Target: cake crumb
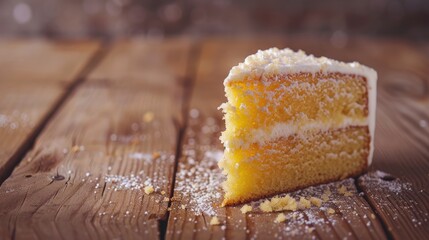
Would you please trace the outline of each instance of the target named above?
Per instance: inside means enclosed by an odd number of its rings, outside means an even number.
[[[152,159],[154,159],[154,160],[159,158],[161,156],[159,152],[154,152],[152,155]]]
[[[260,204],[259,208],[264,212],[272,212],[273,210],[271,204],[269,200],[265,200],[264,202]]]
[[[164,195],[167,193],[165,191],[161,191],[161,194]]]
[[[249,205],[245,204],[240,210],[243,214],[247,214],[245,213],[252,211],[252,207]]]
[[[287,219],[285,214],[283,213],[279,213],[281,214],[278,214],[274,222],[278,223],[282,223],[283,222],[287,220],[285,219]]]
[[[344,195],[347,191],[348,192],[346,187],[343,185],[341,185],[338,189],[338,191],[339,193]]]
[[[313,227],[308,227],[307,230],[308,233],[310,233],[314,231],[316,229]]]
[[[328,208],[327,211],[328,214],[334,214],[335,212],[335,210],[331,208]]]
[[[343,185],[342,185],[338,188],[338,192],[343,195],[347,197],[350,196],[354,195],[352,193],[348,191],[347,187]]]
[[[165,197],[164,197],[163,201],[166,202],[168,202],[170,199],[171,198]]]
[[[271,208],[273,209],[273,211],[279,210],[282,207],[283,203],[281,202],[281,198],[277,196],[273,197],[269,200]]]
[[[287,199],[286,199],[279,197],[276,196],[271,199],[270,204],[274,212],[275,211],[279,211],[283,210],[286,205],[288,204]]]
[[[353,196],[353,193],[349,192],[344,193],[344,196],[349,197],[349,196]]]
[[[80,149],[81,148],[77,145],[73,145],[75,146],[72,146],[71,151],[74,152],[74,153],[79,151]]]
[[[277,196],[270,199],[272,200],[266,200],[262,203],[260,205],[260,209],[264,212],[275,212],[287,210],[292,211],[296,211],[298,207],[298,204],[296,200],[288,194],[287,195],[283,197],[279,197]]]
[[[219,221],[218,217],[214,216],[215,217],[212,217],[210,221],[210,225],[220,225],[220,221]]]
[[[299,204],[298,202],[298,207],[299,209],[303,209],[310,208],[311,206],[311,202],[305,198],[304,197],[300,197]]]
[[[325,202],[329,201],[329,197],[327,195],[323,194],[322,193],[321,199],[322,197],[323,202]]]
[[[148,185],[150,186],[146,186],[144,189],[144,192],[149,195],[150,194],[154,192],[154,187],[152,185]]]
[[[322,203],[322,199],[315,197],[311,197],[310,200],[310,202],[314,205],[318,207],[321,207]]]
[[[185,210],[186,209],[186,205],[184,204],[182,204],[181,207],[181,209]]]
[[[322,200],[325,202],[329,201],[329,198],[331,194],[331,191],[328,189],[327,188],[321,196]]]
[[[376,219],[376,217],[372,212],[371,215],[370,215],[372,219]]]
[[[282,211],[283,210],[285,210],[296,211],[298,206],[297,201],[288,194],[284,197],[282,199],[288,203],[283,207]]]
[[[151,122],[154,118],[154,113],[150,111],[146,112],[143,116],[143,121],[147,123]]]

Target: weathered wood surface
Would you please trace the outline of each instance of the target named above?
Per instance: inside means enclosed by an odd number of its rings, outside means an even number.
[[[166,88],[176,88],[188,80],[188,72],[190,48],[191,42],[185,38],[174,38],[176,39],[156,40],[145,40],[139,39],[123,40],[115,42],[114,46],[110,51],[109,56],[101,63],[99,67],[92,72],[89,77],[89,81],[110,82],[108,83],[117,86],[125,85],[146,88],[149,86],[153,87],[158,91],[162,91]],[[140,44],[145,41],[148,44]],[[185,50],[183,46],[187,46]],[[162,48],[156,46],[162,46]]]
[[[390,42],[378,50],[366,55],[365,60],[371,63],[378,70],[380,80],[378,94],[377,126],[375,143],[376,147],[372,171],[380,170],[385,173],[378,172],[359,178],[359,185],[365,193],[368,200],[383,220],[390,235],[396,239],[424,239],[429,237],[429,77],[429,60],[408,46],[402,43]],[[369,48],[376,49],[375,44],[370,44]]]
[[[245,238],[346,239],[425,239],[429,234],[429,163],[429,139],[428,56],[418,52],[408,43],[390,40],[356,39],[339,43],[328,39],[309,37],[279,37],[275,38],[225,38],[203,39],[196,45],[186,39],[169,39],[161,41],[139,39],[118,41],[109,46],[101,62],[80,85],[85,62],[96,52],[97,44],[89,43],[80,46],[39,42],[29,44],[24,41],[0,42],[0,53],[11,58],[0,57],[0,114],[7,113],[7,121],[0,120],[0,159],[14,159],[21,162],[0,188],[0,239],[48,238],[53,239],[132,239],[136,238],[153,239],[165,237],[169,239],[241,239]],[[225,100],[222,83],[230,68],[258,49],[272,46],[288,47],[347,61],[357,60],[376,69],[379,75],[375,158],[369,174],[358,178],[293,193],[294,196],[318,196],[329,187],[334,195],[320,208],[315,207],[294,213],[285,213],[290,219],[280,225],[273,222],[278,213],[262,213],[257,207],[259,202],[252,202],[253,211],[243,215],[238,207],[218,208],[222,195],[220,187],[221,177],[216,161],[221,157],[223,149],[218,139],[223,127],[222,113],[216,109]],[[41,123],[48,122],[30,152],[24,154],[36,136]],[[342,185],[347,186],[351,196],[339,195],[336,189]],[[155,193],[146,196],[142,188],[149,185],[155,186]],[[17,121],[21,127],[7,133],[4,128]],[[214,226],[209,224],[212,216],[217,216],[222,224]],[[326,208],[334,208],[335,214],[328,214]],[[47,121],[47,116],[54,112],[54,116]],[[28,114],[28,118],[21,116],[21,112]],[[13,168],[14,161],[7,160]]]
[[[0,185],[29,147],[44,123],[68,91],[70,86],[79,80],[79,76],[89,63],[90,59],[94,56],[99,45],[95,42],[86,42],[72,43],[23,40],[0,40],[0,47],[0,163]]]
[[[0,238],[33,239],[155,239],[159,237],[159,220],[166,217],[168,202],[163,200],[171,193],[175,157],[181,108],[181,87],[179,74],[169,69],[186,69],[190,44],[186,41],[175,42],[175,54],[182,56],[183,62],[171,61],[171,49],[161,42],[130,41],[111,46],[112,50],[94,72],[103,76],[105,70],[112,74],[108,79],[92,78],[76,90],[62,108],[55,115],[36,142],[34,147],[0,188]],[[146,75],[147,63],[154,70],[165,73],[161,77],[156,75]],[[129,71],[134,77],[129,82],[127,76],[118,80],[120,74],[115,72]],[[123,62],[124,56],[133,56],[132,61],[133,68],[127,68],[128,64]],[[156,56],[156,61],[137,61],[144,56]],[[147,186],[154,186],[155,192],[149,195],[142,189]],[[105,65],[112,63],[117,67],[115,71]],[[119,80],[121,84],[112,84]]]
[[[75,42],[59,41],[36,40],[10,39],[2,39],[0,42],[0,74],[2,83],[22,83],[31,84],[29,83],[41,84],[45,83],[51,85],[66,85],[75,80],[77,76],[88,63],[89,58],[101,45],[95,41],[79,41]]]
[[[216,163],[216,156],[222,153],[223,148],[218,140],[220,132],[223,128],[222,113],[216,109],[224,100],[223,80],[231,67],[242,61],[244,57],[258,50],[272,46],[285,47],[294,44],[300,46],[301,41],[290,39],[265,39],[253,41],[247,41],[232,39],[218,41],[210,41],[204,42],[201,48],[191,103],[190,114],[178,170],[176,177],[175,192],[167,230],[167,239],[218,239],[224,237],[228,239],[259,238],[271,239],[275,238],[306,239],[316,238],[329,239],[357,238],[366,239],[385,239],[386,235],[379,220],[363,197],[358,194],[353,180],[337,183],[329,186],[334,193],[342,183],[350,189],[351,196],[336,194],[320,208],[315,207],[301,211],[296,212],[296,219],[292,218],[294,213],[285,212],[290,220],[279,224],[273,223],[278,213],[262,213],[258,208],[258,202],[251,203],[253,211],[244,215],[240,210],[242,205],[224,208],[219,208],[222,194],[219,184],[222,180],[217,177],[221,174]],[[320,197],[326,186],[321,186],[317,188],[293,194],[297,196]],[[217,216],[222,224],[216,226],[210,225],[210,221],[213,216]],[[333,215],[326,213],[326,208],[333,208],[337,212]]]

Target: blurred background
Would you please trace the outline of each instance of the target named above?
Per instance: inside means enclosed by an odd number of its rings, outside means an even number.
[[[349,36],[360,35],[403,38],[416,41],[429,39],[429,0],[361,0],[357,1],[337,0],[266,0],[262,1],[252,0],[182,0],[178,1],[156,0],[0,0],[0,36],[13,37],[31,36],[68,39],[75,39],[93,37],[110,39],[129,36],[165,37],[179,35],[192,35],[197,36],[214,35],[259,34],[308,33],[329,35],[333,41],[340,42]]]

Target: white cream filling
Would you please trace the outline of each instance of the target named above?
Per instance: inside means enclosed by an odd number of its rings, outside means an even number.
[[[252,130],[248,136],[245,141],[238,139],[230,141],[226,141],[224,144],[227,149],[234,148],[245,148],[249,146],[253,143],[263,144],[263,143],[275,140],[282,137],[286,138],[292,135],[297,134],[308,132],[317,131],[327,131],[333,129],[338,129],[347,127],[352,126],[369,126],[368,118],[361,119],[345,118],[342,122],[338,123],[334,122],[313,122],[300,126],[296,124],[290,123],[277,123],[272,127],[268,129],[262,128]]]

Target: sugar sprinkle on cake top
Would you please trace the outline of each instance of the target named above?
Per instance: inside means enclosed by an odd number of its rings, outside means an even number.
[[[273,48],[265,50],[258,50],[258,52],[245,58],[244,62],[240,63],[232,68],[224,82],[225,85],[233,81],[242,80],[245,75],[261,76],[263,73],[268,74],[284,73],[305,72],[317,72],[319,71],[330,72],[328,71],[360,74],[365,76],[369,79],[377,79],[377,73],[372,69],[357,62],[352,62],[348,63],[342,62],[325,57],[316,57],[310,54],[308,56],[303,50],[294,51],[288,48],[283,49]]]

